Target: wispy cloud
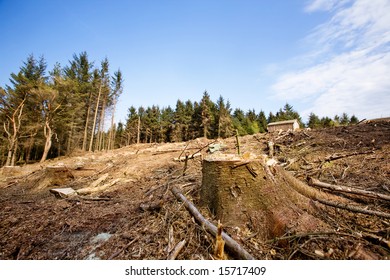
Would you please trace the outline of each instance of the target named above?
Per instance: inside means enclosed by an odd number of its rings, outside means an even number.
[[[299,70],[292,70],[279,76],[276,82],[272,87],[275,96],[282,100],[304,102],[306,109],[301,113],[305,116],[314,111],[321,116],[331,116],[345,112],[356,115],[361,118],[369,118],[390,115],[390,45],[390,18],[387,13],[390,9],[390,0],[376,0],[334,1],[315,0],[310,2],[305,8],[306,12],[326,11],[332,14],[330,20],[317,27],[306,39],[313,51],[304,55],[302,59],[310,58],[311,62]]]

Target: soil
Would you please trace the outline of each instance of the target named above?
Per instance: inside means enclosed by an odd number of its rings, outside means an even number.
[[[175,259],[214,259],[214,248],[215,238],[201,227],[169,190],[173,186],[179,188],[185,196],[196,205],[204,216],[217,225],[215,217],[200,202],[200,192],[202,180],[202,157],[207,154],[208,146],[216,141],[201,138],[184,143],[138,144],[111,151],[88,153],[78,152],[71,156],[19,167],[3,167],[0,172],[0,259],[132,259],[166,259],[180,241],[187,241]],[[296,178],[304,182],[310,177],[329,183],[390,195],[390,121],[374,121],[351,126],[316,130],[302,130],[294,132],[277,132],[240,137],[241,154],[263,155],[268,153],[267,143],[272,140],[275,144],[275,160]],[[373,215],[362,214],[335,207],[324,205],[317,201],[311,200],[312,207],[319,209],[314,215],[330,226],[330,230],[315,230],[303,233],[289,232],[282,237],[268,240],[261,239],[253,229],[244,227],[227,227],[223,229],[257,259],[390,259],[390,219]],[[333,193],[355,206],[383,213],[390,213],[390,201],[343,193]],[[77,191],[89,187],[93,191],[77,195],[59,196],[49,191],[55,188],[72,188]],[[223,149],[217,153],[231,154],[236,153],[236,139],[232,138],[217,141]],[[190,159],[184,172],[184,162],[173,159],[187,154],[191,155],[201,151],[202,156]]]

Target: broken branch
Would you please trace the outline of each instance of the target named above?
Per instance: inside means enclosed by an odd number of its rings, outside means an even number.
[[[185,238],[184,240],[180,241],[175,247],[171,253],[169,255],[167,259],[170,260],[175,260],[178,255],[180,252],[184,247],[186,243],[186,242]]]
[[[215,237],[217,236],[217,227],[213,224],[204,218],[199,211],[176,187],[172,187],[171,190],[174,195],[178,200],[182,201],[187,210],[192,214],[198,223],[202,225],[205,229]],[[240,246],[237,242],[224,232],[223,231],[222,236],[225,242],[227,249],[231,251],[235,255],[241,259],[252,260],[255,258],[248,253],[245,249]]]
[[[314,178],[310,177],[309,177],[308,181],[310,186],[316,186],[322,188],[323,188],[334,191],[352,194],[356,194],[372,198],[382,199],[383,200],[390,201],[390,196],[371,191],[368,191],[355,188],[338,185],[329,184],[324,182],[322,182]]]

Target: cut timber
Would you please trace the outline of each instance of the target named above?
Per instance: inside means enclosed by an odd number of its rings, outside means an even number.
[[[76,195],[76,191],[74,189],[70,188],[54,188],[56,189],[51,189],[50,192],[62,198],[71,196]]]
[[[37,190],[41,190],[48,187],[58,186],[62,186],[67,184],[70,181],[74,179],[74,176],[66,166],[62,165],[58,165],[56,166],[47,166],[45,169],[44,173],[39,181],[38,185]]]
[[[7,177],[15,176],[16,175],[20,174],[21,170],[21,167],[19,166],[3,166],[1,169],[1,174]]]
[[[233,227],[248,228],[253,231],[257,231],[261,239],[266,240],[281,236],[288,232],[304,232],[322,230],[329,227],[321,221],[308,213],[316,211],[310,204],[310,199],[299,193],[285,182],[282,177],[277,174],[274,176],[265,162],[265,158],[244,158],[239,156],[219,154],[206,157],[203,162],[203,173],[201,193],[201,203],[208,207],[215,216],[227,227]]]
[[[109,188],[116,184],[116,183],[120,181],[120,179],[116,179],[108,183],[101,186],[91,187],[84,188],[77,190],[77,193],[80,194],[89,194],[104,191]]]

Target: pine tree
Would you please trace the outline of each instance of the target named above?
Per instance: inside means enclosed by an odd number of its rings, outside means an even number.
[[[123,90],[123,81],[122,72],[119,70],[115,72],[113,78],[112,76],[111,89],[111,96],[113,103],[113,107],[111,119],[111,126],[108,141],[108,149],[113,149],[115,145],[115,141],[116,137],[115,138],[116,131],[115,124],[114,119],[115,121],[115,114],[117,101]]]
[[[344,112],[341,117],[340,120],[340,125],[341,125],[345,126],[349,124],[350,120],[348,114]]]
[[[321,126],[321,122],[318,116],[313,113],[310,113],[309,117],[308,124],[307,124],[309,128],[313,129],[320,128]]]
[[[237,130],[239,135],[242,136],[246,135],[248,133],[244,127],[243,126],[244,122],[245,124],[245,115],[242,109],[237,108],[233,113],[233,118],[232,118],[234,129]]]
[[[231,110],[230,103],[228,100],[225,105],[225,103],[224,99],[220,94],[220,96],[217,101],[216,106],[215,117],[216,123],[217,137],[220,138],[220,137],[225,138],[229,137],[233,135],[233,130],[234,130],[232,121],[231,116]]]
[[[32,90],[37,88],[41,84],[46,82],[47,78],[45,75],[46,67],[46,63],[42,55],[38,61],[33,55],[29,55],[17,75],[12,72],[10,80],[12,86],[6,86],[6,92],[8,93],[7,102],[8,111],[5,115],[9,116],[4,124],[4,129],[8,137],[8,153],[6,165],[15,165],[19,146],[32,149],[41,123],[41,118],[39,108],[39,106],[32,97]],[[19,155],[26,154],[24,148]],[[31,153],[28,153],[26,159],[28,161]],[[22,135],[24,140],[20,142]],[[12,133],[9,128],[12,128]]]
[[[357,124],[359,121],[359,119],[354,115],[352,115],[350,119],[350,124]]]
[[[68,111],[71,118],[69,121],[67,147],[67,153],[69,153],[80,145],[79,141],[81,141],[81,149],[86,152],[87,148],[88,142],[88,137],[92,128],[91,123],[91,119],[93,115],[93,105],[96,99],[95,93],[93,90],[93,63],[90,62],[86,52],[83,52],[78,55],[74,54],[73,56],[73,60],[69,61],[70,66],[65,66],[63,71],[64,73],[64,79],[69,85],[68,94],[68,105],[69,103]]]
[[[261,110],[258,116],[257,121],[258,119],[259,128],[259,132],[263,133],[267,131],[267,119],[263,110]]]
[[[132,106],[128,109],[128,113],[126,121],[125,129],[126,145],[137,143],[138,133],[138,127],[139,115],[136,108]]]
[[[201,127],[202,133],[201,135],[206,138],[208,138],[212,136],[212,125],[214,121],[213,115],[213,111],[215,107],[215,104],[211,101],[210,96],[207,91],[205,91],[202,98],[200,102],[201,112]]]

